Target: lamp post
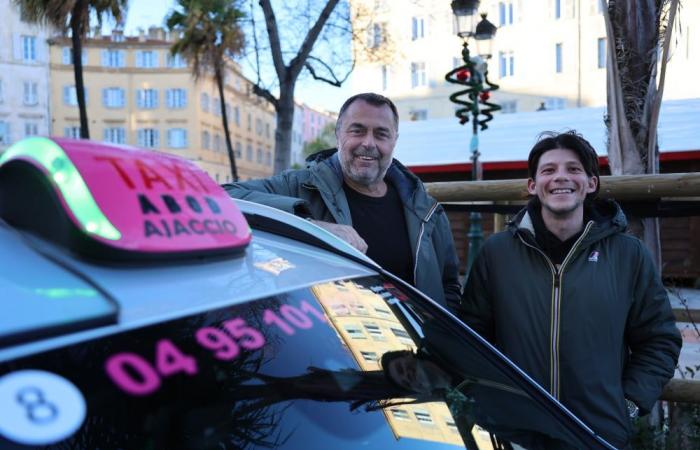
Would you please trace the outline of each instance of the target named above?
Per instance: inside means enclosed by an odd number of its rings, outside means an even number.
[[[493,39],[498,28],[486,19],[487,15],[482,12],[480,21],[475,25],[475,18],[480,0],[452,0],[451,5],[453,11],[456,34],[463,39],[462,56],[464,64],[448,72],[445,77],[447,82],[462,85],[465,89],[455,92],[448,98],[460,107],[454,113],[462,125],[472,121],[472,136],[470,144],[471,158],[471,180],[480,180],[482,175],[479,160],[479,132],[488,129],[487,123],[493,119],[493,112],[500,110],[500,106],[489,101],[492,91],[497,90],[498,86],[488,80],[487,60],[491,57]],[[468,264],[467,269],[469,270],[483,241],[483,230],[481,224],[481,213],[471,212],[470,217]],[[469,47],[470,38],[475,39],[477,56],[472,56]]]

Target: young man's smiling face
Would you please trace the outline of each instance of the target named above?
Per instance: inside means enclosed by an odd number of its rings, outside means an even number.
[[[340,162],[346,182],[352,187],[370,188],[382,183],[387,170],[390,166],[397,137],[396,125],[392,111],[388,105],[375,106],[359,99],[350,105],[340,118],[340,125],[337,136]]]
[[[583,204],[587,194],[595,192],[599,181],[597,177],[588,175],[585,171],[583,165],[574,151],[567,149],[554,149],[544,152],[540,157],[534,177],[528,180],[528,192],[538,197],[542,205],[542,213],[556,217],[563,218],[583,213]]]

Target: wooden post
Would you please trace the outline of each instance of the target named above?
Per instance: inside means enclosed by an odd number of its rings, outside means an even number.
[[[682,197],[695,197],[700,196],[700,173],[676,173],[673,174],[602,176],[601,181],[600,197],[613,198],[620,200],[633,199],[637,200]],[[442,182],[427,183],[426,187],[431,196],[441,202],[522,200],[527,198],[526,179],[518,180],[501,180]]]

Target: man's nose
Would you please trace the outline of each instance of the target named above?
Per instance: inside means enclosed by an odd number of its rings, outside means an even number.
[[[375,141],[373,133],[369,132],[367,133],[366,133],[362,143],[364,147],[373,148],[375,147]]]

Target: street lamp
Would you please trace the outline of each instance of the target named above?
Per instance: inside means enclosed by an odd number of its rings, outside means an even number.
[[[470,146],[472,164],[471,175],[472,180],[481,180],[481,168],[479,162],[479,132],[488,129],[487,123],[493,119],[492,113],[501,109],[499,105],[489,102],[491,91],[497,90],[498,86],[488,80],[487,60],[492,56],[492,42],[498,28],[488,20],[485,13],[480,14],[481,20],[474,26],[475,17],[479,4],[479,0],[452,0],[451,5],[454,16],[454,25],[456,34],[463,39],[462,57],[464,64],[448,72],[445,77],[447,82],[462,85],[465,89],[455,92],[449,97],[451,101],[459,106],[454,113],[462,125],[472,120],[472,135]],[[470,268],[483,241],[483,230],[481,224],[481,214],[473,211],[470,215],[468,266]],[[477,56],[472,56],[468,45],[470,37],[476,41]]]

